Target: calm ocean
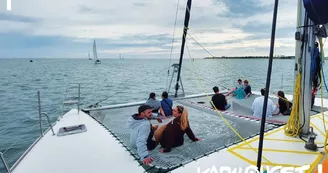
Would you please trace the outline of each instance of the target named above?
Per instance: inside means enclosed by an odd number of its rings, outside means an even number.
[[[0,150],[4,155],[10,166],[16,161],[19,157],[34,141],[40,134],[40,130],[38,124],[38,114],[37,91],[41,91],[41,97],[42,111],[48,113],[53,123],[62,113],[63,109],[62,104],[67,90],[67,97],[77,97],[77,88],[73,87],[77,83],[81,83],[81,94],[82,108],[106,98],[101,104],[106,105],[146,100],[150,92],[155,92],[159,96],[166,88],[167,82],[170,82],[171,74],[168,76],[169,59],[136,59],[138,60],[126,59],[122,60],[116,59],[103,59],[101,64],[95,66],[94,62],[86,59],[34,59],[34,62],[29,62],[29,59],[0,59],[0,103],[1,107],[0,112]],[[260,88],[265,87],[267,69],[268,63],[268,59],[249,59],[215,60],[196,59],[193,61],[189,59],[183,61],[183,65],[181,77],[186,94],[198,94],[203,92],[203,88],[208,92],[212,92],[212,87],[216,85],[221,89],[234,87],[237,79],[248,79],[253,91],[259,91]],[[271,81],[271,93],[282,89],[288,94],[292,94],[294,77],[294,60],[274,60]],[[4,172],[2,163],[0,163],[0,172]],[[171,63],[177,63],[178,59],[174,59]],[[198,74],[201,80],[196,79]],[[69,110],[65,108],[64,113]],[[176,75],[173,81],[176,82]],[[173,91],[173,83],[171,91]]]

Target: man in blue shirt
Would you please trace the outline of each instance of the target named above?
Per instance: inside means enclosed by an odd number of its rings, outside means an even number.
[[[172,116],[172,110],[173,102],[172,100],[168,98],[168,94],[165,90],[162,94],[161,106],[160,111],[161,115],[165,117],[164,118]]]

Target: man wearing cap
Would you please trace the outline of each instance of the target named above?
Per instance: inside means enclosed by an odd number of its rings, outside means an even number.
[[[130,129],[130,142],[132,146],[132,148],[136,149],[138,154],[140,158],[143,162],[144,164],[149,165],[153,160],[149,157],[149,153],[148,150],[152,150],[157,146],[156,142],[152,139],[154,135],[154,131],[155,131],[157,127],[154,128],[149,121],[150,118],[151,120],[152,114],[152,107],[148,105],[141,105],[138,109],[138,113],[135,114],[128,118],[128,125]]]

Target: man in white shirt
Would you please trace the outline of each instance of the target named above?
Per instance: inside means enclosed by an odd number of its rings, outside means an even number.
[[[265,89],[261,89],[261,95],[263,95],[259,97],[254,99],[254,101],[252,105],[253,115],[255,117],[262,118],[263,108],[264,103],[264,99]],[[272,114],[277,110],[277,106],[274,104],[270,98],[268,98],[267,107],[266,116],[267,118],[272,117]]]

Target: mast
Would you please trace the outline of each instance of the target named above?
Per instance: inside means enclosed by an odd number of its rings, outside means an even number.
[[[179,64],[177,80],[175,88],[176,89],[175,96],[176,97],[177,97],[177,93],[179,88],[179,83],[181,70],[183,55],[184,51],[185,41],[187,33],[189,23],[191,8],[192,0],[188,0],[186,8],[184,24],[183,34],[182,39],[182,44],[181,48]]]
[[[298,105],[299,105],[299,110],[298,115],[300,120],[300,124],[301,128],[300,135],[308,135],[310,127],[310,117],[312,90],[311,73],[310,68],[311,70],[311,64],[312,50],[314,46],[315,39],[313,31],[313,26],[312,28],[313,23],[308,17],[308,15],[304,7],[303,0],[299,0],[298,19],[299,26],[298,32],[295,34],[300,36],[296,40],[296,53],[295,57],[300,63],[298,71],[298,75],[301,75],[300,89]]]
[[[266,113],[268,100],[268,96],[270,85],[271,77],[272,65],[274,50],[275,35],[276,27],[277,14],[278,8],[278,4],[279,0],[275,0],[273,18],[272,24],[271,39],[270,52],[269,57],[269,61],[267,75],[266,85],[263,108],[261,121],[260,136],[259,142],[258,153],[257,163],[258,171],[261,171],[262,149],[263,149],[263,147],[264,132],[266,117]]]

